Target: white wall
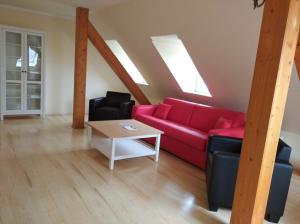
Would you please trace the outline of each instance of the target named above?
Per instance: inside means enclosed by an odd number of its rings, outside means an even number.
[[[74,20],[42,15],[15,9],[0,8],[0,23],[1,25],[32,29],[46,32],[45,61],[46,81],[45,104],[45,110],[46,114],[68,114],[72,113],[73,94],[74,62],[74,58],[75,24]],[[105,95],[107,90],[111,90],[125,92],[129,92],[123,84],[92,45],[89,43],[88,58],[87,85],[86,99]],[[118,36],[111,27],[106,24],[103,18],[97,16],[94,19],[91,15],[91,19],[99,29],[104,38],[109,39],[118,39]],[[150,100],[157,101],[160,96],[156,94],[152,94],[158,92],[154,89],[145,87],[146,94],[150,95]],[[88,100],[86,100],[86,110],[88,105]]]
[[[253,2],[248,0],[239,1],[235,0],[189,0],[185,1],[179,0],[133,0],[128,3],[113,7],[98,13],[104,16],[107,22],[117,29],[127,41],[127,45],[136,56],[150,72],[153,77],[158,83],[160,89],[164,89],[164,96],[177,96],[185,99],[217,106],[229,108],[246,112],[247,110],[258,42],[263,9],[253,10]],[[184,43],[195,64],[207,85],[213,97],[211,98],[181,93],[180,89],[161,58],[151,43],[150,36],[176,34]],[[300,134],[300,102],[300,83],[294,68],[283,126],[284,130],[296,134]],[[289,134],[286,138],[287,143],[294,142],[294,152],[300,149],[300,144],[296,143]]]

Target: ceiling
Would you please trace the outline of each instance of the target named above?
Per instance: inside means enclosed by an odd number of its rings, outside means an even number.
[[[0,0],[0,7],[13,7],[27,10],[31,10],[36,11],[40,13],[48,14],[61,17],[67,17],[72,18],[75,16],[75,12],[74,8],[80,6],[84,7],[89,8],[93,11],[103,10],[109,7],[129,1],[130,0]]]

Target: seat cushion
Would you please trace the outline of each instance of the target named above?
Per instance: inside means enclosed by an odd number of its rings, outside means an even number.
[[[203,151],[207,150],[206,149],[206,145],[208,137],[207,133],[198,130],[179,124],[173,122],[148,115],[138,115],[136,119],[142,122],[160,130],[164,131],[165,135],[169,136],[190,146],[194,148]]]

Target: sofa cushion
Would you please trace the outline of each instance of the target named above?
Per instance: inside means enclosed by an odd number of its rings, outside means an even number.
[[[208,137],[208,134],[204,132],[179,124],[148,115],[139,115],[135,118],[142,122],[160,130],[164,131],[165,135],[169,136],[195,148],[204,151],[206,150],[206,145]]]
[[[167,117],[167,119],[173,122],[189,126],[189,124],[192,114],[194,108],[196,104],[195,104],[191,102],[181,100],[172,98],[167,98],[164,100],[164,104],[172,105],[172,107]]]
[[[214,129],[223,129],[230,128],[232,125],[232,120],[231,120],[221,117],[220,116],[214,126]]]
[[[162,104],[159,104],[154,113],[153,116],[163,119],[166,119],[172,107],[172,105],[165,104],[161,103]]]

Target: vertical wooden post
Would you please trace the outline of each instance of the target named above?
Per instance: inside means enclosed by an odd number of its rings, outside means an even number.
[[[265,5],[258,50],[249,106],[248,111],[245,135],[240,162],[231,220],[231,224],[257,224],[262,223],[265,213],[274,165],[275,156],[280,133],[289,84],[298,37],[300,16],[299,0],[266,0]]]
[[[76,29],[75,52],[75,60],[74,83],[74,89],[73,112],[73,128],[77,129],[78,128],[84,128],[85,105],[86,85],[87,56],[88,36],[88,17],[89,11],[88,9],[80,7],[76,9]]]

